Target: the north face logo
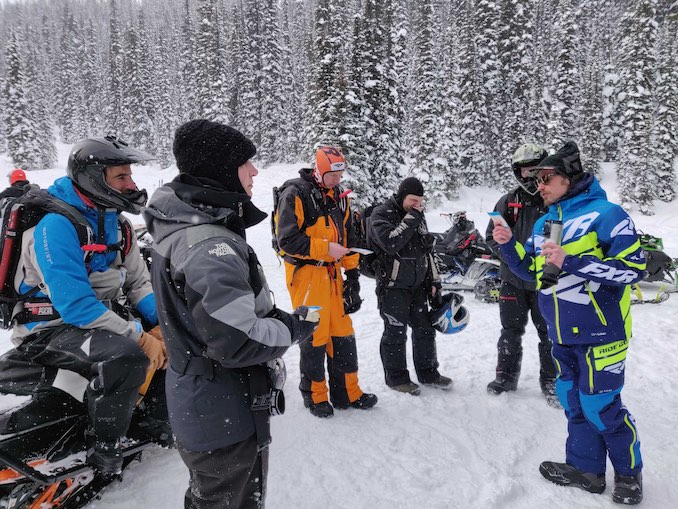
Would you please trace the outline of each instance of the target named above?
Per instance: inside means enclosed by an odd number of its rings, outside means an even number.
[[[214,248],[208,251],[209,254],[218,257],[229,255],[235,255],[235,253],[231,247],[227,243],[223,242],[222,243],[216,244]]]

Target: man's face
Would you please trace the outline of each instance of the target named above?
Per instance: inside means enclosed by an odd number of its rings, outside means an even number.
[[[323,187],[330,189],[340,184],[344,171],[333,171],[323,174]]]
[[[238,167],[238,175],[241,185],[245,191],[247,195],[251,197],[253,193],[253,181],[255,176],[258,175],[258,170],[249,159],[247,162],[242,165]]]
[[[424,209],[423,208],[425,198],[423,196],[419,196],[412,194],[407,194],[403,200],[403,204],[402,205],[404,210],[408,212],[413,208],[420,210]]]
[[[555,169],[551,168],[544,168],[538,172],[536,179],[538,184],[537,188],[546,206],[549,206],[555,203],[569,192],[570,180],[556,173]]]
[[[113,166],[105,167],[105,181],[108,186],[117,191],[123,194],[129,194],[138,190],[136,183],[132,180],[132,173],[131,166],[129,165]]]

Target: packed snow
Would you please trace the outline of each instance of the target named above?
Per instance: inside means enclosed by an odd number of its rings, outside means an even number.
[[[286,415],[272,418],[272,442],[266,504],[269,509],[310,508],[430,509],[469,508],[606,508],[617,506],[611,502],[613,475],[611,465],[607,475],[608,489],[602,496],[557,486],[542,478],[537,469],[542,460],[563,461],[566,421],[563,411],[548,407],[539,389],[536,333],[530,324],[524,338],[523,368],[518,391],[497,397],[486,393],[486,384],[493,379],[500,326],[497,304],[480,303],[468,292],[464,294],[472,319],[466,330],[453,336],[437,335],[440,372],[454,379],[454,390],[446,392],[424,387],[419,397],[393,392],[385,384],[378,350],[383,325],[378,315],[373,281],[361,277],[363,306],[353,317],[358,346],[360,387],[379,396],[379,404],[369,412],[353,409],[337,411],[331,420],[319,420],[304,408],[297,387],[299,381],[298,348],[292,348],[285,357],[288,370]],[[634,332],[626,369],[627,381],[622,397],[637,421],[644,462],[644,508],[664,509],[678,506],[678,484],[676,480],[678,401],[674,384],[678,377],[678,342],[676,328],[678,293],[664,303],[633,306]],[[141,507],[159,509],[182,507],[189,474],[176,451],[154,448],[143,453],[143,461],[127,468],[123,481],[108,488],[100,499],[89,504],[93,508]],[[459,198],[426,213],[430,231],[443,231],[449,224],[439,213],[465,210],[483,234],[491,211],[502,192],[488,188],[462,188]],[[265,221],[248,230],[248,241],[258,254],[279,307],[291,309],[284,281],[284,270],[271,250],[269,223]],[[678,256],[678,203],[656,203],[654,217],[632,214],[638,228],[663,238],[666,251],[673,257]],[[271,188],[296,175],[297,165],[281,165],[262,169],[255,179],[254,203],[269,214],[272,207]],[[175,176],[177,168],[137,167],[133,177],[150,192]],[[59,167],[29,174],[29,179],[45,187],[64,173],[68,147],[60,146]],[[613,202],[617,197],[613,166],[605,166],[602,183]],[[0,349],[10,348],[9,332],[0,331]],[[10,161],[0,156],[0,175],[12,169]],[[646,296],[653,296],[657,286],[644,288]]]

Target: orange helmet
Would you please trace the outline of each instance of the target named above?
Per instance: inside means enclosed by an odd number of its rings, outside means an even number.
[[[23,170],[16,168],[11,171],[9,175],[9,180],[11,185],[17,182],[21,181],[25,181],[27,180],[25,172]]]
[[[323,184],[323,178],[326,173],[331,172],[345,171],[348,168],[340,147],[330,146],[319,146],[316,151],[312,174],[318,184],[322,186]]]

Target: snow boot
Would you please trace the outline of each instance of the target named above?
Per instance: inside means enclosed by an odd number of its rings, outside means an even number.
[[[556,383],[555,379],[544,379],[540,381],[541,390],[546,400],[548,405],[558,409],[562,409],[562,406],[556,393],[555,387]]]
[[[517,389],[518,381],[518,375],[508,374],[510,373],[497,372],[495,380],[494,380],[488,384],[487,389],[488,392],[497,395],[510,391],[514,391]]]
[[[589,492],[598,494],[604,492],[606,487],[605,475],[585,472],[581,471],[566,463],[559,463],[546,461],[541,463],[539,470],[543,477],[556,484],[563,486],[571,486],[579,488]]]
[[[421,391],[419,385],[410,381],[402,384],[388,386],[392,389],[396,391],[409,394],[415,396],[419,395]]]
[[[634,476],[624,476],[619,474],[615,474],[615,483],[612,498],[615,503],[630,505],[635,505],[640,503],[643,499],[642,486],[642,474],[640,473]]]
[[[311,401],[306,401],[305,399],[304,403],[306,408],[308,408],[311,414],[317,417],[322,418],[328,418],[333,416],[334,412],[332,405],[328,401],[324,401],[316,404]]]
[[[350,403],[346,404],[335,404],[334,407],[338,409],[346,409],[350,407],[363,410],[370,409],[375,406],[378,400],[377,396],[375,394],[367,393],[363,393],[358,399]]]
[[[112,479],[119,475],[122,471],[123,463],[124,458],[122,454],[120,442],[104,442],[96,440],[92,447],[87,449],[87,464],[91,465],[104,479]],[[88,441],[92,440],[93,436],[89,435]]]
[[[425,385],[430,387],[439,389],[444,390],[450,390],[453,386],[453,382],[451,378],[440,375],[439,374],[436,378],[428,382],[421,382]]]

